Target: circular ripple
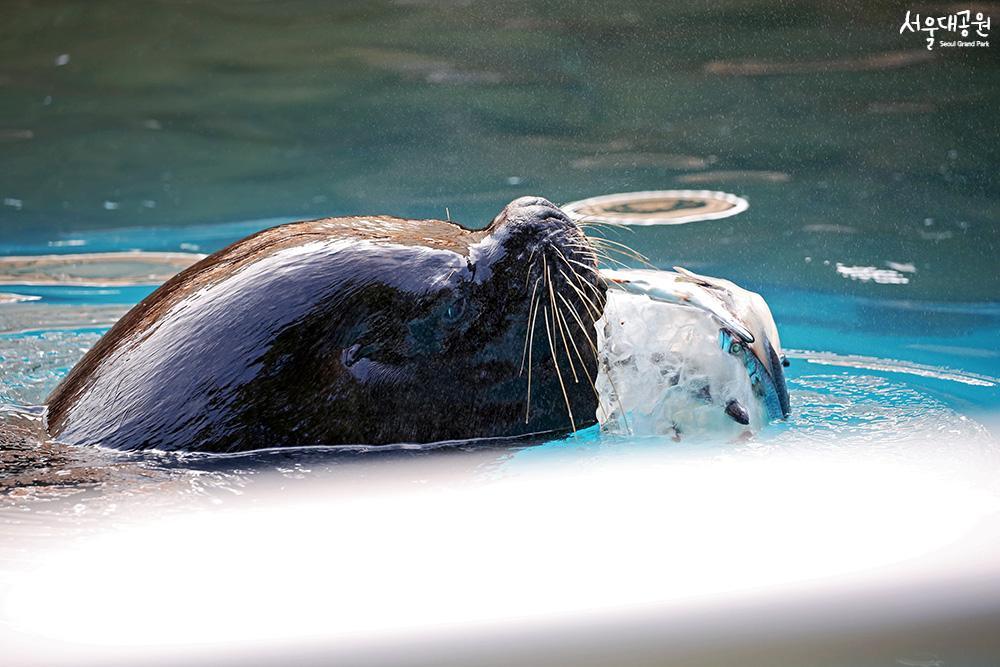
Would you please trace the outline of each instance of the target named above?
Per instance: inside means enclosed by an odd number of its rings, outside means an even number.
[[[729,217],[745,211],[749,205],[745,199],[728,193],[704,190],[662,190],[612,194],[581,200],[563,205],[562,209],[575,219],[637,226],[672,225]]]

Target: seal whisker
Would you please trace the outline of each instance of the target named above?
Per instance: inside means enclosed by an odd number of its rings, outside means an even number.
[[[659,268],[651,263],[647,257],[626,245],[610,239],[595,237],[588,237],[588,241],[596,248],[603,250],[605,254],[614,252],[619,255],[633,259],[652,269]]]
[[[595,321],[601,317],[601,311],[593,302],[586,293],[583,292],[565,273],[561,268],[559,272],[563,275],[567,282],[568,286],[572,288],[578,295],[586,306],[589,312]]]
[[[610,240],[603,237],[587,236],[587,242],[596,250],[608,254],[613,253],[635,259],[640,260],[645,259],[637,252],[629,252],[627,246],[620,247]]]
[[[570,247],[573,247],[579,249],[586,249],[590,251],[596,259],[608,264],[616,264],[626,268],[632,268],[627,264],[611,256],[601,249],[593,247],[589,247],[584,245],[580,245],[566,244]]]
[[[573,281],[579,284],[586,282],[580,274],[581,273],[570,265],[573,264],[588,270],[594,275],[603,283],[607,283],[606,282],[596,267],[585,264],[577,260],[572,260],[566,257],[558,248],[554,248],[559,257],[564,261],[573,278]],[[559,269],[565,279],[569,280],[569,277]],[[599,300],[603,298],[598,292]]]
[[[580,223],[579,226],[584,235],[590,238],[602,238],[609,234],[613,234],[615,238],[622,238],[622,231],[635,232],[630,228],[622,226],[616,227],[602,223]],[[596,232],[602,235],[599,237],[591,236],[588,231]]]
[[[590,267],[575,260],[567,260],[567,265],[571,264],[575,266],[569,266],[570,270],[577,274],[584,270],[589,269],[590,273],[599,279],[603,280],[603,279],[598,269]]]
[[[560,294],[559,296],[574,316],[579,327],[590,347],[592,353],[596,362],[600,364],[599,354],[595,343],[591,338],[589,333],[581,318],[575,308]],[[596,383],[590,375],[583,360],[578,348],[575,343],[575,339],[571,337],[570,339],[573,343],[582,366],[590,381],[596,397],[598,398],[598,408],[604,413],[606,417],[610,416],[607,410],[600,401],[600,394],[596,387]],[[623,416],[622,418],[625,423],[626,428],[629,428],[624,416],[624,407],[618,395],[617,390],[609,375],[608,377],[610,382],[618,400]]]
[[[576,309],[571,307],[571,304],[567,303],[575,317],[580,328],[585,337],[598,364],[601,363],[600,356],[595,343],[591,338]],[[622,421],[627,432],[632,433],[625,414],[624,406],[621,400],[619,393],[613,380],[611,379],[610,374],[606,374],[610,383],[620,410],[622,417]],[[593,305],[589,298],[578,288],[570,282],[571,287],[583,298],[585,303]],[[581,281],[589,287],[600,297],[604,298],[591,283],[585,281]],[[596,392],[596,384],[595,386],[595,392],[598,396],[598,407],[607,415],[607,410],[601,405],[599,392]],[[560,268],[560,272],[569,282],[569,278]],[[600,319],[601,314],[593,319]]]
[[[531,368],[533,352],[533,346],[534,330],[536,322],[537,312],[540,303],[540,298],[534,302],[528,330],[527,384],[527,393],[525,419],[525,424],[529,423],[531,391]]]
[[[587,236],[588,241],[593,244],[608,246],[612,246],[620,249],[627,254],[638,259],[648,259],[645,256],[626,244],[614,240],[601,237]]]
[[[589,270],[596,276],[599,281],[606,286],[607,282],[596,268],[568,258],[560,250],[555,249],[559,256],[566,264],[573,278],[577,285],[582,286],[585,284],[590,287],[597,297],[599,301],[606,302],[606,297],[589,282],[583,279],[579,272],[570,265],[572,263]],[[570,277],[560,269],[560,272],[565,279],[570,280]],[[597,316],[595,320],[600,318]]]
[[[602,283],[606,283],[606,281],[597,268],[585,264],[576,260],[564,258],[568,264],[573,264],[583,269],[588,270],[598,278]],[[572,267],[568,267],[575,272],[578,276],[579,272]]]
[[[617,257],[621,257],[643,263],[642,259],[634,257],[618,249],[597,244],[594,246],[596,254],[609,261],[615,261],[622,263]]]
[[[532,274],[532,271],[535,265],[533,260],[535,251],[538,249],[534,248],[529,255],[528,263],[529,265],[528,269],[526,273],[526,277],[524,287],[526,288]]]
[[[577,225],[583,230],[593,229],[605,233],[614,233],[619,235],[619,239],[621,231],[627,231],[631,233],[635,233],[632,229],[622,225],[616,226],[605,223],[592,222],[590,223],[584,222]]]
[[[558,317],[561,332],[564,346],[567,356],[570,360],[571,368],[574,368],[567,339],[572,346],[580,363],[583,372],[586,376],[590,384],[593,385],[593,380],[580,353],[577,345],[570,330],[569,323],[562,311],[563,310],[554,304],[554,309]],[[579,382],[578,377],[575,381]]]
[[[594,216],[586,216],[577,220],[577,225],[583,227],[604,227],[613,228],[617,230],[625,230],[632,231],[630,226],[608,220],[599,218]]]
[[[586,251],[596,256],[603,253],[603,250],[592,244],[588,240],[595,237],[593,237],[584,236],[582,239],[569,241],[565,246]]]
[[[520,377],[524,370],[525,362],[527,355],[529,338],[531,334],[530,323],[531,325],[532,311],[535,304],[537,287],[541,277],[540,275],[536,280],[533,287],[531,297],[529,301],[528,312],[528,321],[529,329],[526,331],[525,340],[522,353],[522,360],[518,376]]]
[[[555,298],[555,293],[551,279],[546,282],[548,282],[550,301],[550,305],[552,306],[554,322],[558,330],[563,343],[565,353],[573,375],[575,383],[579,383],[579,377],[576,371],[574,363],[567,344],[565,332],[562,325],[561,316]]]
[[[576,291],[578,296],[579,296],[592,320],[595,322],[601,318],[603,311],[594,304],[593,300],[577,286],[571,284],[571,288]]]
[[[607,412],[600,401],[600,394],[597,389],[595,381],[589,372],[587,365],[572,335],[568,337],[573,347],[578,360],[585,374],[595,396],[598,400],[597,408],[604,414],[606,419],[608,416]],[[569,323],[565,319],[560,310],[560,317],[562,317],[567,330],[569,329]],[[573,307],[563,299],[563,301],[569,308]],[[558,297],[562,298],[561,293]],[[584,328],[581,322],[581,328]]]
[[[568,247],[588,252],[594,257],[609,256],[606,247],[594,245],[586,241],[574,241],[566,244]]]
[[[627,433],[632,433],[625,414],[624,405],[621,400],[620,395],[610,373],[606,373],[605,375],[609,381],[621,414],[623,423]],[[581,330],[590,346],[593,355],[598,364],[602,364],[596,344],[590,337],[589,333],[575,309],[571,309]],[[594,390],[598,400],[598,407],[604,413],[606,417],[610,416],[607,410],[600,401],[600,394],[596,388],[596,384],[594,384]]]
[[[591,374],[590,374],[582,355],[575,343],[575,340],[571,337],[570,339],[573,343],[575,352],[586,375],[588,382],[597,401],[597,408],[606,420],[610,416],[607,410],[602,404],[600,400],[600,393],[596,386],[596,382]]]
[[[559,257],[567,263],[573,262],[579,266],[592,272],[599,275],[596,266],[591,266],[577,260],[570,260],[562,251],[557,248],[553,247],[553,250],[557,253]],[[577,273],[577,271],[571,267],[569,267],[572,272]]]
[[[597,361],[597,350],[596,345],[592,339],[577,310],[574,306],[567,301],[559,293],[559,297],[567,307],[574,317],[586,339],[595,357]],[[573,340],[575,346],[575,340],[571,338]]]
[[[605,303],[606,301],[606,296],[599,291],[598,288],[588,281],[578,280],[576,282],[582,293],[582,287],[585,286],[589,288],[600,302]],[[598,308],[596,304],[588,296],[588,301],[593,307],[597,314],[594,317],[595,321],[600,318],[604,308]],[[560,271],[565,278],[569,281],[569,277],[560,268]],[[572,271],[571,267],[568,268]]]
[[[566,262],[575,264],[579,267],[594,273],[599,273],[597,266],[585,263],[577,259],[573,259],[567,258],[564,253],[559,252],[560,255]],[[596,259],[596,253],[593,254],[594,258]]]
[[[625,224],[601,218],[597,216],[581,216],[577,221],[578,226],[605,226],[629,231],[630,233],[634,233],[634,229],[630,226]]]
[[[544,316],[550,351],[553,362],[562,392],[573,432],[576,431],[575,421],[572,412],[567,392],[563,381],[555,351],[555,348],[552,341],[551,331],[549,325],[547,308],[543,307]]]

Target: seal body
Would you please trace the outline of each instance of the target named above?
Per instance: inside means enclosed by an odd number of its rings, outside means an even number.
[[[512,202],[484,230],[474,231],[440,220],[415,221],[382,216],[322,219],[279,226],[243,239],[179,273],[126,314],[79,362],[48,399],[48,429],[57,441],[119,448],[232,452],[287,446],[417,443],[529,434],[577,427],[595,422],[596,396],[591,383],[579,381],[586,370],[596,377],[596,355],[588,355],[591,333],[605,296],[594,255],[576,224],[546,199],[527,197]]]

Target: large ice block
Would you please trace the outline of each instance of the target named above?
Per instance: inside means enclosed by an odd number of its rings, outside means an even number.
[[[608,301],[602,318],[597,323],[599,369],[596,384],[599,396],[598,419],[606,432],[639,435],[667,434],[679,438],[710,434],[736,438],[756,432],[772,419],[787,416],[788,408],[779,339],[772,315],[762,298],[727,281],[697,275],[680,269],[676,272],[633,270],[603,272],[609,282]]]

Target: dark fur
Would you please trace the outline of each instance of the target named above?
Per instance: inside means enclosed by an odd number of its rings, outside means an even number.
[[[519,374],[532,287],[545,262],[563,267],[554,250],[592,266],[594,255],[573,245],[584,239],[575,224],[548,201],[524,197],[507,206],[486,230],[472,231],[444,221],[416,221],[385,217],[327,219],[283,225],[243,239],[179,273],[125,315],[82,359],[49,398],[48,427],[58,441],[120,448],[231,452],[278,446],[417,443],[534,433],[569,428],[570,424],[539,310],[533,345],[531,413],[525,424],[527,373]],[[577,427],[595,422],[596,396],[574,355],[581,381],[575,384],[557,332],[553,335]],[[576,307],[593,337],[593,320],[577,295],[556,274],[553,287]],[[592,377],[596,377],[596,361],[578,324],[566,315]],[[579,268],[578,279],[590,282],[602,296],[604,288],[594,273]]]

